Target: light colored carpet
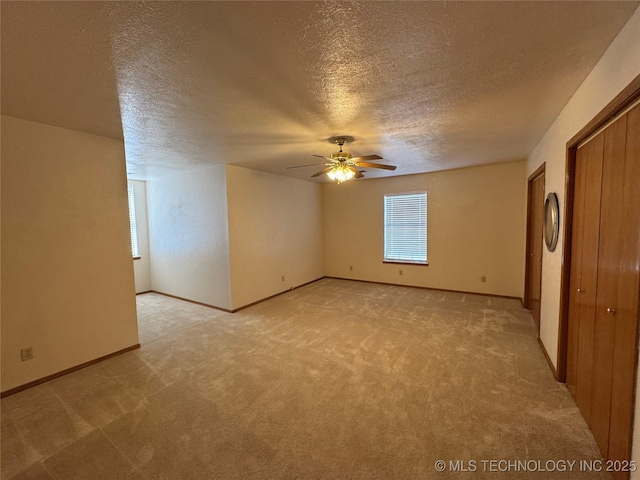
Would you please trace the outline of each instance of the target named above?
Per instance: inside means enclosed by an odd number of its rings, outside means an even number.
[[[2,400],[2,479],[267,479],[271,478],[338,479],[560,478],[591,479],[610,478],[601,473],[565,472],[484,471],[482,460],[591,460],[600,458],[595,442],[565,387],[554,380],[537,343],[531,315],[513,300],[329,279],[324,279],[232,315],[151,293],[138,296],[141,349],[60,378]],[[450,472],[450,461],[476,461],[476,473]],[[446,460],[447,471],[440,473],[433,468],[438,459]]]

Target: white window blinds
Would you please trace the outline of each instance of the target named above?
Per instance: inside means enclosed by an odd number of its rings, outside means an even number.
[[[128,194],[129,216],[130,225],[131,245],[133,257],[139,257],[138,243],[137,232],[137,227],[135,211],[135,203],[134,188],[132,184],[128,184]]]
[[[384,260],[391,261],[422,263],[427,263],[427,196],[426,192],[392,195],[385,195],[384,200]]]

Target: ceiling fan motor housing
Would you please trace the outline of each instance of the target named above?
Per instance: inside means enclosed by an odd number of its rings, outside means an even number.
[[[344,161],[349,159],[353,156],[348,152],[344,152],[340,151],[341,152],[336,152],[331,154],[331,159],[334,160],[342,160]]]

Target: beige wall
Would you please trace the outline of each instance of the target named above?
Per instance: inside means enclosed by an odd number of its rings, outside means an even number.
[[[227,309],[231,308],[226,186],[225,165],[219,165],[204,169],[153,179],[147,183],[148,215],[151,268],[151,285],[153,290]]]
[[[125,163],[123,142],[69,130],[2,116],[2,212],[2,391],[9,389],[136,344],[138,340],[134,288],[134,276],[130,250]],[[33,346],[34,360],[21,362],[19,349]]]
[[[325,274],[331,276],[426,287],[521,297],[523,293],[524,275],[526,204],[525,161],[432,173],[348,182],[340,185],[333,183],[324,185],[325,265]],[[427,191],[428,239],[428,266],[383,264],[383,195],[413,191]],[[482,275],[487,277],[486,284],[481,282]]]
[[[136,293],[147,292],[151,290],[150,256],[149,250],[148,227],[146,197],[146,182],[142,181],[128,180],[129,184],[133,185],[134,193],[136,216],[136,224],[138,240],[138,247],[140,258],[134,261],[135,287]]]
[[[234,309],[316,279],[323,276],[322,188],[318,184],[233,166],[227,166],[227,187],[232,299]]]
[[[528,174],[532,173],[541,163],[546,162],[545,182],[547,192],[555,192],[558,196],[561,208],[565,206],[564,180],[566,161],[566,143],[617,95],[626,86],[640,73],[640,9],[636,11],[597,64],[564,108],[528,158],[527,165]],[[557,365],[561,268],[564,225],[561,226],[557,250],[552,253],[543,248],[543,266],[540,337],[553,363]],[[634,431],[634,448],[633,459],[640,463],[640,411],[636,404],[636,423]],[[632,474],[632,479],[640,479],[640,471]]]

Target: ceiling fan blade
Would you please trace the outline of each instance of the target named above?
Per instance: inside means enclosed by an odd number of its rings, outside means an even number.
[[[366,168],[375,168],[389,170],[394,170],[397,168],[396,166],[379,164],[373,164],[365,162],[356,162],[358,166]]]
[[[378,155],[366,155],[368,156],[364,156],[354,157],[350,159],[353,161],[357,161],[355,162],[364,161],[377,160],[381,160],[384,158]]]
[[[352,166],[350,166],[349,169],[355,173],[355,178],[363,178],[364,176],[358,169]]]
[[[291,169],[308,167],[312,166],[325,165],[321,163],[317,163],[315,164],[311,164],[295,166],[287,167],[284,169]]]
[[[333,159],[325,156],[319,155],[311,155],[313,156],[326,159],[326,160],[333,161]]]
[[[311,176],[312,177],[317,177],[321,175],[326,173],[334,168],[333,166],[330,166],[318,172]]]

